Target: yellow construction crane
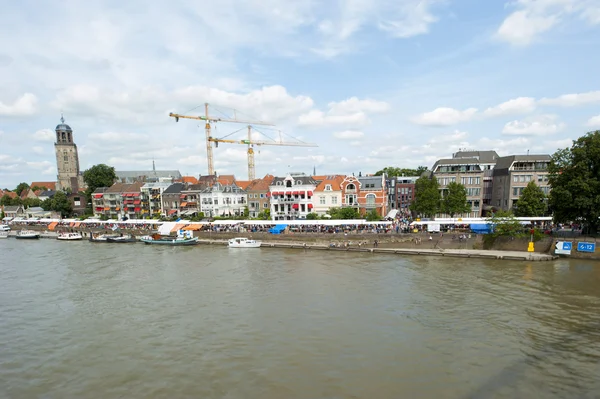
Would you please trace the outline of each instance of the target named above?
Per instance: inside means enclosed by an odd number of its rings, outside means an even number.
[[[209,137],[209,142],[214,142],[217,147],[219,143],[239,144],[248,145],[247,155],[248,159],[248,179],[251,181],[255,179],[255,163],[253,146],[256,145],[258,146],[263,145],[286,146],[313,147],[318,147],[318,145],[312,143],[298,142],[269,141],[257,140],[252,140],[252,126],[248,125],[248,139],[236,140],[224,139],[220,139]]]
[[[178,122],[180,118],[200,120],[205,121],[206,145],[208,165],[208,175],[214,175],[214,166],[212,149],[211,142],[211,122],[249,123],[260,125],[274,126],[272,124],[259,121],[246,121],[237,119],[234,114],[234,119],[220,118],[209,116],[209,103],[204,103],[205,111],[205,116],[192,116],[170,113],[169,116],[175,118],[176,122]]]
[[[317,147],[317,144],[298,142],[299,143],[276,141],[253,141],[251,138],[251,125],[248,126],[248,140],[236,140],[216,139],[211,136],[211,122],[220,122],[243,123],[254,125],[274,126],[272,124],[260,121],[255,121],[241,120],[234,116],[233,119],[213,117],[209,116],[209,104],[205,102],[205,116],[193,116],[171,113],[168,116],[175,118],[176,122],[181,118],[187,119],[202,120],[206,122],[205,126],[207,159],[208,163],[208,175],[214,175],[214,162],[211,141],[217,146],[219,142],[226,143],[248,145],[248,176],[249,180],[255,180],[255,169],[253,145],[266,145],[289,146]]]

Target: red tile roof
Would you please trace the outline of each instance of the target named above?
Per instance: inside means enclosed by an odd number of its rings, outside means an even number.
[[[30,187],[44,187],[48,189],[48,190],[52,190],[55,191],[56,189],[56,182],[32,182],[30,185]]]
[[[260,179],[256,179],[251,182],[250,183],[247,189],[247,191],[268,191],[269,187],[272,183],[275,177],[272,175],[268,174],[264,177]]]
[[[233,184],[236,180],[234,175],[219,175],[217,179],[218,182],[223,185],[229,185]]]
[[[193,176],[181,176],[183,177],[179,180],[184,183],[194,184],[198,184],[198,179]]]
[[[239,180],[235,182],[237,186],[244,190],[246,190],[251,183],[251,181],[239,181]]]
[[[336,175],[332,176],[325,176],[325,178],[319,182],[319,183],[315,189],[315,191],[325,191],[326,184],[327,185],[331,185],[331,190],[334,191],[341,191],[341,185],[344,180],[347,177],[343,175]]]

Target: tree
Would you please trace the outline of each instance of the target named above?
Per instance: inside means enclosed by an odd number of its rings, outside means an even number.
[[[447,192],[441,203],[441,208],[442,212],[447,214],[454,219],[454,215],[459,214],[467,213],[471,211],[471,207],[467,204],[467,190],[462,184],[454,182],[450,182],[447,186]]]
[[[511,211],[505,211],[499,210],[486,220],[487,222],[493,226],[493,236],[505,236],[516,237],[523,233],[523,227],[519,221],[515,218]]]
[[[23,205],[26,207],[37,207],[41,206],[42,201],[40,199],[36,198],[25,198],[23,201]]]
[[[428,168],[424,166],[420,166],[416,169],[404,168],[393,167],[389,167],[384,167],[383,169],[376,172],[374,176],[381,176],[384,172],[388,177],[407,176],[420,176]]]
[[[318,219],[318,214],[317,214],[313,212],[306,214],[306,219],[309,220],[314,220]]]
[[[553,154],[549,167],[550,176],[549,181],[552,188],[549,199],[549,204],[553,214],[555,222],[566,223],[580,220],[584,222],[587,232],[591,234],[596,234],[600,226],[600,131],[586,133],[587,134],[574,141],[571,147],[560,150]]]
[[[19,196],[21,195],[23,191],[30,188],[31,187],[27,184],[28,183],[22,182],[18,184],[14,191]]]
[[[260,212],[259,213],[257,216],[258,219],[263,220],[269,220],[271,216],[270,215],[270,209],[265,209],[264,211]]]
[[[516,204],[514,211],[515,216],[522,217],[542,216],[546,213],[547,207],[545,194],[539,186],[534,181],[530,181],[523,191]]]
[[[380,221],[381,219],[381,218],[375,209],[373,209],[367,213],[365,218],[366,218],[367,221]]]
[[[430,178],[428,177],[421,177],[415,181],[415,197],[410,206],[411,211],[415,212],[420,215],[428,217],[433,217],[440,209],[440,203],[441,197],[437,180],[435,177]]]
[[[97,188],[104,187],[108,187],[112,186],[117,179],[114,167],[109,166],[104,164],[97,164],[88,169],[83,172],[83,179],[87,187],[87,193],[90,194],[94,192]]]
[[[248,219],[249,215],[249,210],[248,206],[246,206],[243,211],[243,215],[242,215],[244,219]]]
[[[9,195],[5,194],[1,199],[0,197],[0,205],[5,206],[12,206],[21,205],[23,204],[23,200],[19,197],[17,196],[13,198],[12,199]]]
[[[327,212],[331,217],[331,219],[359,219],[360,217],[357,208],[348,207],[342,208],[332,207]]]
[[[72,205],[69,199],[65,193],[59,190],[50,200],[50,209],[49,209],[60,213],[62,218],[68,217],[72,214],[73,210]]]

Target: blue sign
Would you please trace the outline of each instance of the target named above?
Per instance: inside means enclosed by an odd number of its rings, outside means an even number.
[[[566,251],[571,251],[572,247],[572,242],[563,242],[562,247],[563,250]]]
[[[580,252],[585,252],[594,253],[595,251],[595,243],[583,242],[579,242],[577,246],[577,251]]]

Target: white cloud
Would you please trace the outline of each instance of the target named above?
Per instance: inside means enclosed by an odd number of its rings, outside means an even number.
[[[0,101],[0,115],[5,116],[29,116],[35,114],[38,101],[37,97],[33,94],[29,93],[25,93],[14,101],[12,104],[6,104]]]
[[[577,16],[591,24],[596,24],[600,23],[600,9],[596,0],[517,0],[506,4],[511,5],[516,5],[518,9],[510,14],[503,22],[495,34],[497,38],[515,45],[527,45],[531,43],[543,33],[548,31],[562,23],[573,22],[572,16]]]
[[[32,152],[39,155],[43,155],[45,153],[45,149],[43,147],[39,146],[35,146],[33,147],[32,148]]]
[[[416,116],[412,118],[413,123],[428,126],[449,126],[470,120],[477,112],[477,108],[469,108],[462,111],[453,108],[441,107],[432,111]]]
[[[360,41],[355,39],[359,32],[373,26],[394,38],[404,39],[428,33],[431,25],[438,21],[438,17],[434,15],[432,10],[436,4],[444,3],[440,0],[403,0],[394,2],[386,0],[349,0],[340,3],[338,11],[334,16],[330,15],[320,20],[316,27],[321,36],[322,40],[318,41],[311,49],[314,53],[326,58],[334,57],[344,53],[350,52],[360,45]]]
[[[557,117],[554,115],[541,115],[534,117],[521,121],[517,120],[509,122],[505,125],[502,132],[508,135],[529,135],[534,136],[552,134],[562,131],[567,126],[563,123],[557,121]]]
[[[367,114],[383,113],[389,111],[390,105],[386,102],[369,99],[360,100],[356,97],[352,97],[348,99],[338,102],[330,102],[328,105],[328,111],[312,110],[298,117],[298,124],[301,126],[362,126],[371,122]]]
[[[497,32],[497,37],[502,40],[509,42],[516,45],[527,45],[531,43],[536,36],[552,28],[558,21],[557,16],[551,15],[547,16],[535,15],[528,11],[523,10],[515,12],[505,19]]]
[[[494,107],[489,108],[484,111],[484,115],[489,117],[493,117],[517,114],[525,114],[530,113],[534,111],[536,107],[536,100],[531,97],[517,97],[519,98],[512,99],[502,103]]]
[[[592,117],[587,121],[586,126],[591,127],[600,127],[600,115],[598,115],[593,117]]]
[[[591,92],[579,93],[567,94],[554,98],[543,98],[539,100],[539,104],[544,105],[567,107],[571,107],[578,106],[600,102],[600,91],[589,91]]]
[[[49,142],[53,142],[55,138],[55,132],[54,132],[50,129],[43,129],[36,131],[33,135],[33,139],[36,141]]]
[[[333,137],[344,140],[355,140],[364,137],[364,133],[360,131],[350,130],[344,130],[346,131],[335,132],[333,133]]]

